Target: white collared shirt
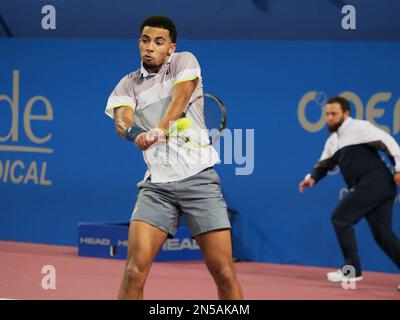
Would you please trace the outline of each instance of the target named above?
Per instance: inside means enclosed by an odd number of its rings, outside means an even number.
[[[163,65],[158,73],[149,73],[141,63],[141,68],[125,76],[117,85],[109,97],[105,112],[113,119],[114,108],[122,106],[130,106],[135,112],[134,123],[146,131],[155,127],[163,117],[172,99],[173,87],[180,82],[198,79],[196,88],[189,102],[203,94],[200,67],[194,55],[189,52],[173,53],[167,63]],[[144,180],[150,176],[153,183],[178,181],[194,175],[208,167],[220,162],[219,155],[211,145],[204,147],[195,147],[172,138],[167,141],[158,141],[142,153],[148,168]],[[208,140],[208,136],[205,132],[204,111],[203,101],[199,98],[186,111],[186,117],[193,119],[193,127],[191,133],[203,142]]]
[[[332,133],[325,143],[325,146],[319,161],[323,161],[332,157],[339,150],[347,146],[361,144],[367,144],[375,143],[385,147],[388,155],[394,158],[395,164],[394,168],[396,172],[400,172],[400,147],[394,138],[383,130],[375,126],[368,121],[355,119],[348,117],[343,123],[336,132]]]

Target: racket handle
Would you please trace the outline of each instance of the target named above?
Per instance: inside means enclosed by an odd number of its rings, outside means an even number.
[[[147,132],[147,137],[150,139],[154,139],[156,137],[160,139],[161,138],[165,137],[165,135],[166,135],[162,129],[158,128],[153,128]]]
[[[127,128],[125,132],[125,138],[130,141],[135,142],[136,138],[142,133],[147,132],[136,125],[135,124],[130,127]]]

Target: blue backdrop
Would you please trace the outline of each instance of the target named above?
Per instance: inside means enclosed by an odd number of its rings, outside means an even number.
[[[352,43],[338,42],[223,41],[178,41],[178,50],[193,51],[201,64],[206,91],[217,93],[228,106],[228,127],[239,130],[254,129],[254,149],[251,134],[248,141],[231,152],[232,163],[219,165],[217,169],[221,176],[228,206],[238,211],[234,226],[234,254],[238,259],[335,267],[343,263],[330,221],[330,215],[338,201],[344,182],[338,174],[326,178],[317,187],[302,194],[298,193],[298,184],[319,157],[328,134],[325,126],[318,124],[324,97],[345,93],[352,101],[358,117],[375,121],[379,125],[383,125],[399,141],[400,95],[398,84],[400,43],[364,42]],[[145,167],[140,151],[116,136],[113,121],[103,113],[107,97],[121,77],[138,67],[139,59],[135,40],[54,40],[0,39],[0,239],[71,245],[76,245],[78,221],[128,221],[135,202],[136,184],[144,175]],[[365,269],[398,273],[396,268],[374,243],[365,221],[356,226],[361,258]],[[399,207],[395,206],[394,229],[399,235],[400,227]],[[239,167],[246,167],[247,175],[237,175]],[[245,165],[241,163],[240,154],[247,157]]]

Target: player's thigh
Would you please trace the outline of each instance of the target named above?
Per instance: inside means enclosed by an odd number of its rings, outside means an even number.
[[[129,230],[128,249],[128,257],[127,262],[128,266],[133,266],[137,267],[141,269],[149,267],[168,236],[166,232],[152,225],[142,221],[132,220],[130,226]]]
[[[200,248],[203,254],[204,258],[206,264],[209,269],[223,269],[227,268],[229,269],[233,268],[232,247],[231,240],[231,236],[230,229],[220,229],[200,234],[194,237]]]

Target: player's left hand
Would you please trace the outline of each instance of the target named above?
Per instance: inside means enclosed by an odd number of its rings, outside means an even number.
[[[156,139],[154,140],[165,142],[166,137],[165,130],[162,129],[158,127],[156,127],[147,132],[147,139],[149,140]]]
[[[396,172],[398,173],[395,173],[394,178],[394,180],[397,186],[400,186],[400,172]]]
[[[144,151],[146,150],[152,145],[158,141],[164,141],[165,139],[165,134],[163,130],[159,128],[154,128],[149,131],[141,133],[136,139],[135,142],[136,146],[140,148],[140,149]]]

